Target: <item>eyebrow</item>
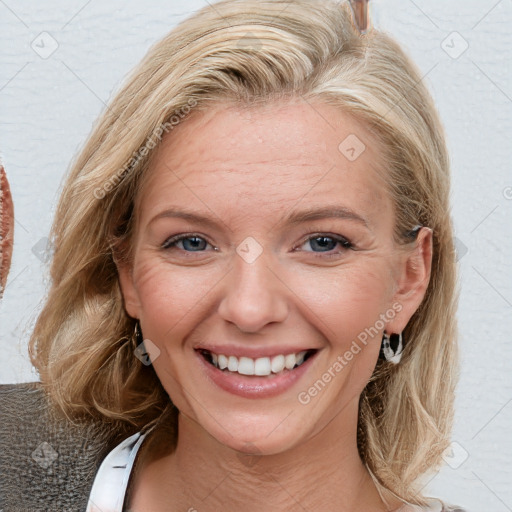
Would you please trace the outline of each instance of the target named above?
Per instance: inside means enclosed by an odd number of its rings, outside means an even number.
[[[348,207],[338,206],[325,206],[327,207],[312,208],[297,212],[291,212],[285,219],[285,223],[292,225],[308,221],[331,218],[338,218],[352,220],[356,221],[362,224],[367,228],[370,229],[367,219],[357,213]]]
[[[294,225],[310,221],[332,218],[338,218],[355,221],[362,224],[368,229],[370,229],[369,223],[366,218],[358,214],[350,208],[341,206],[325,206],[327,207],[311,208],[300,211],[293,211],[283,219],[284,225]],[[149,223],[161,218],[178,218],[206,225],[215,228],[219,228],[219,223],[212,219],[197,212],[175,209],[168,209],[154,216]]]

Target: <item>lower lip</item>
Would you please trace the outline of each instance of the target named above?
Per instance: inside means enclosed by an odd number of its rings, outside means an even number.
[[[196,355],[204,369],[208,378],[220,388],[235,395],[247,398],[263,398],[272,397],[283,393],[292,387],[308,370],[318,353],[318,351],[311,356],[300,366],[292,370],[284,371],[279,374],[272,374],[269,376],[246,376],[231,372],[225,372],[217,368],[205,360],[201,353],[196,350]]]

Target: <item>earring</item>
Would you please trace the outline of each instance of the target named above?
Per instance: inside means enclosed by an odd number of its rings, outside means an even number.
[[[134,331],[134,332],[131,339],[135,349],[142,343],[143,339],[141,330],[139,320],[136,320]]]
[[[398,334],[398,340],[397,344],[396,349],[392,349],[390,336],[385,331],[383,335],[381,348],[379,356],[380,358],[385,360],[394,364],[398,364],[401,359],[403,349],[402,338],[402,333]],[[391,336],[394,336],[393,333]]]

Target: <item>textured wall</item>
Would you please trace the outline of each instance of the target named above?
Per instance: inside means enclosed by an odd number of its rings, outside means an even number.
[[[459,246],[461,296],[459,314],[462,360],[462,372],[458,395],[453,450],[443,470],[425,481],[430,493],[467,507],[472,512],[504,512],[512,510],[512,444],[509,439],[512,425],[512,342],[512,240],[510,229],[512,217],[512,146],[510,139],[512,132],[512,2],[508,0],[430,0],[421,2],[409,0],[371,0],[373,24],[389,32],[402,43],[420,67],[437,104],[446,128],[453,169],[453,214]],[[10,180],[16,212],[15,243],[12,268],[0,310],[1,383],[37,380],[27,357],[27,336],[45,291],[45,244],[61,181],[72,159],[90,131],[92,124],[129,70],[141,59],[149,47],[188,14],[207,3],[201,0],[151,1],[150,6],[137,0],[103,2],[78,0],[17,1],[0,1],[0,33],[2,56],[0,71],[0,152]]]

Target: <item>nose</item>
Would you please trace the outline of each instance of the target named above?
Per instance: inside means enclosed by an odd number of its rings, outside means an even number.
[[[276,322],[282,322],[287,318],[289,309],[288,302],[289,290],[269,264],[264,252],[254,261],[250,263],[237,255],[234,259],[233,267],[226,277],[224,293],[218,311],[221,317],[228,322],[235,324],[242,332],[253,333],[259,331],[268,324]]]

